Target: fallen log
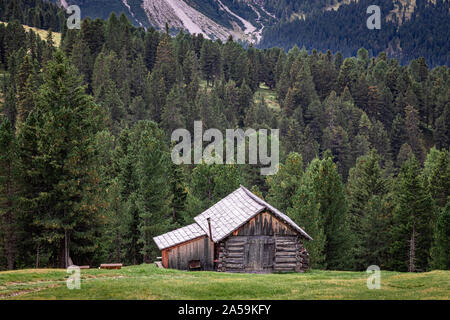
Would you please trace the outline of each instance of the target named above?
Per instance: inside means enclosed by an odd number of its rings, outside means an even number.
[[[124,264],[101,264],[100,267],[100,269],[121,269],[123,265]]]

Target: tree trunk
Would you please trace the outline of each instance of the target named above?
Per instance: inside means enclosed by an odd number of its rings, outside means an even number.
[[[13,194],[11,177],[12,173],[11,163],[9,163],[8,168],[7,194],[8,199],[6,204],[7,208],[7,211],[5,215],[6,242],[7,258],[8,270],[13,270],[15,262],[15,224],[13,216],[13,209],[12,211],[13,204],[12,200]]]
[[[409,272],[415,272],[415,227],[413,224],[413,228],[410,243],[410,255],[409,268]]]
[[[117,255],[116,259],[117,263],[120,263],[121,257],[121,240],[120,231],[117,231],[116,235],[117,247]]]
[[[7,254],[8,270],[12,270],[14,269],[15,259],[15,248],[14,229],[12,216],[12,212],[11,211],[6,214],[7,234],[7,246],[6,244]]]
[[[40,244],[37,245],[36,256],[36,269],[38,269],[40,265]]]
[[[64,249],[64,260],[65,268],[68,268],[69,264],[69,234],[67,230],[65,230],[65,234]]]

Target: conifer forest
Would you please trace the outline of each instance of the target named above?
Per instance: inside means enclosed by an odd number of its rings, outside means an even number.
[[[109,261],[131,265],[153,262],[161,254],[152,238],[194,222],[193,218],[243,185],[286,214],[315,240],[305,243],[313,269],[364,271],[369,265],[377,265],[384,270],[415,272],[450,269],[450,76],[448,65],[448,31],[435,37],[442,45],[397,56],[364,46],[363,33],[343,50],[333,38],[346,31],[325,26],[319,35],[307,20],[283,21],[267,30],[261,46],[232,38],[211,40],[200,34],[135,26],[125,14],[111,13],[107,19],[82,19],[80,29],[66,28],[66,13],[54,4],[40,0],[0,0],[0,196],[0,270],[32,268],[66,268],[69,259],[76,265],[97,265]],[[181,127],[193,133],[195,121],[201,121],[204,129],[279,129],[280,164],[277,174],[262,176],[259,164],[173,164],[171,133]],[[436,16],[435,22],[448,19],[448,2],[439,0],[437,5],[446,6],[447,17]],[[403,47],[406,52],[413,41],[404,32]],[[45,30],[45,38],[23,25]],[[418,19],[403,27],[417,30]],[[53,33],[61,33],[61,43],[54,42]],[[12,2],[21,3],[21,10],[16,10]],[[425,28],[419,36],[428,41]],[[324,12],[319,18],[332,22]]]

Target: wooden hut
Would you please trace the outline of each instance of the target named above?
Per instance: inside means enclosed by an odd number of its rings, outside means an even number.
[[[195,223],[153,238],[162,253],[162,263],[164,267],[183,270],[213,270],[227,272],[267,273],[274,272],[303,272],[309,268],[309,255],[303,245],[304,241],[313,239],[286,215],[275,208],[245,188],[241,187],[199,215],[194,218]]]

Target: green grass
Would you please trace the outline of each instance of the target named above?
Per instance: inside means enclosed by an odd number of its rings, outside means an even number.
[[[261,101],[263,97],[265,99],[264,100],[269,108],[276,110],[280,110],[280,106],[276,98],[276,93],[274,90],[270,90],[269,87],[268,87],[264,85],[260,85],[259,89],[255,92],[255,103]]]
[[[33,269],[7,272],[0,272],[0,299],[195,299],[217,299],[224,300],[243,299],[247,300],[284,299],[450,299],[450,271],[436,271],[425,273],[414,273],[382,272],[380,290],[368,290],[366,286],[367,276],[365,272],[320,271],[313,270],[303,274],[235,274],[212,272],[186,272],[174,270],[160,269],[153,265],[142,265],[138,266],[126,267],[121,270],[81,270],[81,290],[69,290],[65,284],[69,275],[62,269]]]
[[[257,103],[264,99],[268,107],[274,110],[278,111],[280,110],[280,106],[276,98],[276,94],[275,90],[271,90],[267,85],[261,84],[259,88],[256,91],[254,95],[254,102]],[[201,89],[205,89],[207,84],[206,80],[201,80],[199,84],[199,85]],[[208,92],[212,91],[211,90],[211,87],[207,88]]]

